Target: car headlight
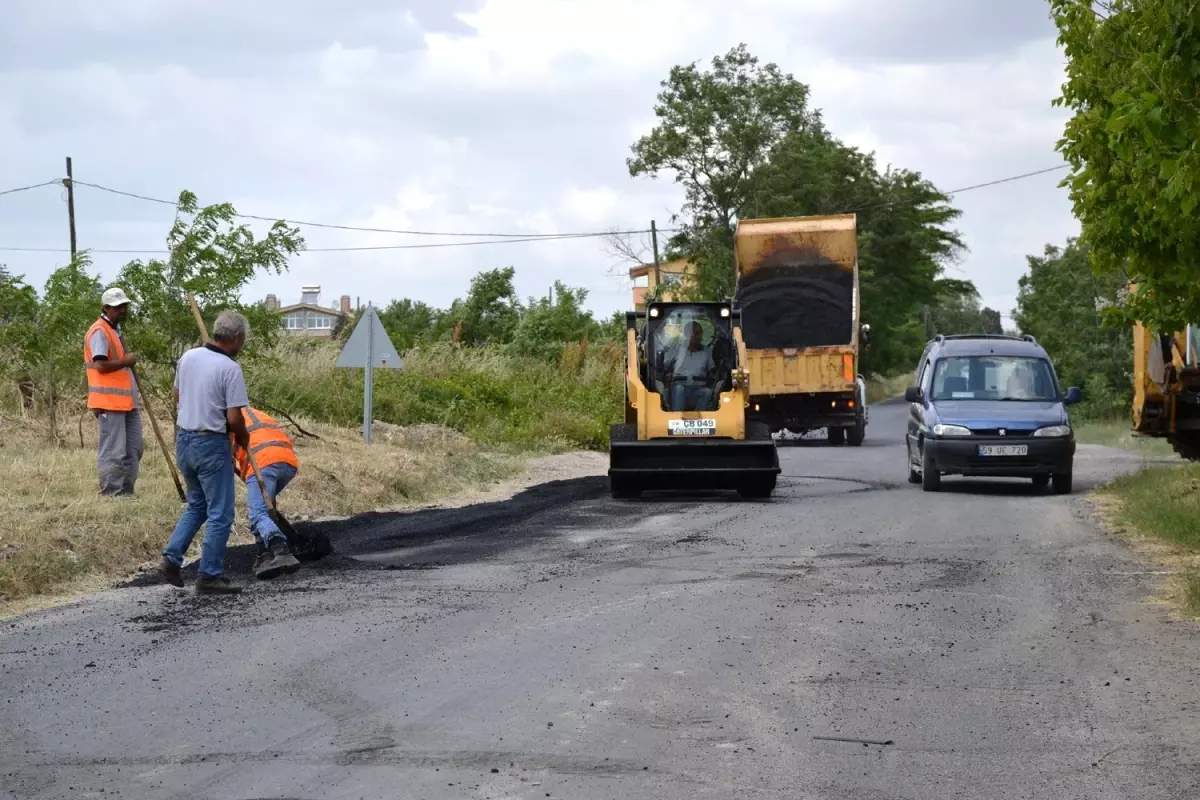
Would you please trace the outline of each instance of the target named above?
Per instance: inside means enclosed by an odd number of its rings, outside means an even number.
[[[957,425],[935,424],[933,427],[933,432],[935,436],[970,436],[971,432],[967,427]]]
[[[1065,437],[1071,435],[1071,428],[1067,425],[1056,425],[1039,428],[1032,434],[1036,437]]]

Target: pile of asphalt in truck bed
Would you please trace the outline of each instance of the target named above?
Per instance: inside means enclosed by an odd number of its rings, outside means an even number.
[[[743,314],[742,333],[747,347],[753,349],[798,348],[849,344],[852,340],[854,324],[854,272],[825,259],[814,250],[797,248],[775,252],[758,268],[740,277],[736,301]]]

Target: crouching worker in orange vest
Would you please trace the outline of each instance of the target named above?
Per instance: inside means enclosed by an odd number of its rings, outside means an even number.
[[[300,563],[292,553],[288,541],[270,515],[270,509],[279,493],[294,479],[298,471],[298,462],[292,442],[280,425],[265,412],[245,406],[242,411],[249,436],[249,444],[269,496],[264,498],[254,474],[246,451],[234,445],[234,465],[238,475],[246,484],[248,513],[252,533],[261,541],[260,554],[255,564],[255,575],[266,580],[284,573],[293,573],[299,569]]]

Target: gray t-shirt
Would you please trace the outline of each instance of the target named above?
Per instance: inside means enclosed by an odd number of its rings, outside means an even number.
[[[188,351],[179,360],[174,384],[179,393],[177,426],[182,430],[223,432],[227,431],[226,409],[246,407],[250,404],[241,366],[227,355],[207,347],[198,347]]]
[[[94,360],[107,360],[112,358],[112,354],[109,351],[109,344],[108,339],[102,331],[97,330],[92,335],[90,342],[90,346]],[[134,407],[138,408],[138,396],[136,380],[131,373],[130,378],[134,391]],[[113,326],[113,327],[119,338],[121,334],[119,326]]]

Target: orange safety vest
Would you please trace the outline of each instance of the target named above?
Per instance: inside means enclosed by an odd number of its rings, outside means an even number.
[[[291,440],[283,429],[274,419],[264,412],[250,408],[243,408],[242,413],[249,435],[250,450],[254,455],[258,467],[262,469],[272,464],[285,463],[298,469],[299,465]],[[235,444],[234,461],[238,474],[244,481],[250,477],[249,459],[246,451]]]
[[[96,367],[91,346],[93,335],[98,331],[102,332],[108,341],[109,347],[108,358],[114,360],[125,357],[126,353],[123,343],[112,325],[103,318],[99,318],[89,329],[85,337],[83,354],[87,376],[88,390],[87,407],[94,410],[117,411],[123,412],[132,411],[135,407],[134,395],[135,391],[132,371],[126,368],[102,374]]]

